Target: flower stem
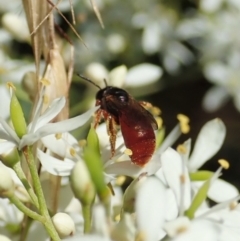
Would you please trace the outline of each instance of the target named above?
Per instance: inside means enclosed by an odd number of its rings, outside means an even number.
[[[13,169],[17,175],[28,192],[28,193],[31,198],[34,205],[39,209],[39,205],[37,197],[29,183],[26,178],[25,174],[22,169],[21,166],[20,162],[17,162],[13,167]]]
[[[33,211],[27,207],[14,195],[11,195],[8,197],[9,199],[18,209],[31,218],[40,222],[43,223],[45,222],[45,218],[37,213]]]
[[[56,241],[60,241],[59,235],[58,234],[52,222],[52,220],[49,214],[44,196],[40,181],[35,163],[34,157],[32,153],[32,148],[28,146],[27,146],[23,148],[23,152],[27,162],[29,168],[33,183],[34,188],[36,192],[37,197],[39,202],[39,210],[41,215],[46,219],[44,223],[43,223],[48,233],[52,239],[52,240]]]
[[[91,230],[91,213],[92,205],[90,204],[85,204],[87,205],[82,205],[82,210],[84,221],[84,233],[89,233]]]

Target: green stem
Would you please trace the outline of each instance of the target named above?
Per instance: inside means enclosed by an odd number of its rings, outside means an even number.
[[[46,203],[45,198],[43,192],[35,163],[34,156],[33,156],[31,147],[27,146],[23,148],[23,152],[27,162],[30,173],[32,178],[33,184],[36,194],[38,198],[39,204],[39,210],[41,214],[46,220],[43,224],[44,224],[45,228],[52,239],[52,240],[56,241],[60,241],[59,235],[58,234],[52,222],[52,220],[49,214]]]
[[[84,220],[84,233],[90,233],[91,229],[91,211],[92,207],[91,203],[90,205],[88,204],[84,205],[83,203],[82,207],[82,211]]]
[[[40,222],[43,223],[45,222],[45,218],[40,215],[37,213],[33,211],[24,205],[15,195],[12,195],[8,197],[9,199],[18,209],[31,218]]]
[[[29,196],[30,196],[32,201],[35,206],[39,209],[39,205],[37,197],[32,188],[27,180],[27,179],[24,172],[23,171],[21,167],[21,166],[20,162],[17,162],[13,167],[13,169],[16,173],[19,178],[24,186],[28,192]]]

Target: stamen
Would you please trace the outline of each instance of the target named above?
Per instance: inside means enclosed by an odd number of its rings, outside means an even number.
[[[135,241],[142,241],[146,240],[146,234],[142,231],[138,232],[138,234],[136,236]]]
[[[43,98],[43,103],[47,105],[49,102],[49,96],[48,95],[44,95]]]
[[[182,144],[181,144],[177,146],[177,152],[180,154],[186,154],[187,152],[187,148]]]
[[[124,152],[126,155],[131,156],[133,153],[131,149],[126,148]]]
[[[183,175],[180,175],[180,181],[183,185],[185,183],[186,179],[185,175],[181,174]]]
[[[117,178],[115,182],[116,185],[121,186],[122,186],[125,181],[126,181],[126,176],[121,176],[117,177]]]
[[[62,133],[56,133],[55,136],[56,139],[58,140],[62,138]]]
[[[49,86],[50,85],[50,81],[48,79],[44,78],[43,78],[39,81],[45,86]]]
[[[6,84],[9,89],[11,90],[12,88],[12,90],[16,91],[16,88],[12,82],[7,82],[7,84]]]
[[[229,169],[230,165],[228,161],[224,159],[219,159],[221,160],[218,160],[219,165],[220,164],[223,169]]]
[[[190,130],[190,126],[187,124],[180,124],[181,131],[183,134],[187,134]]]
[[[162,127],[163,123],[163,121],[161,117],[157,116],[156,118],[155,116],[156,123],[157,121],[158,129],[160,129]]]
[[[153,106],[155,107],[152,107],[152,114],[156,116],[159,116],[161,114],[161,110],[157,107]]]
[[[185,232],[189,229],[188,228],[187,226],[180,226],[176,231],[177,234],[180,234]]]
[[[72,148],[71,147],[69,151],[71,156],[75,157],[76,153],[75,149]]]
[[[229,208],[230,210],[234,210],[238,205],[238,202],[236,201],[234,201],[229,204]]]
[[[183,134],[185,134],[189,132],[190,130],[189,122],[190,120],[188,117],[182,114],[178,114],[177,116],[177,120],[178,119],[180,123],[180,127]]]
[[[86,146],[87,142],[85,139],[81,139],[83,140],[79,140],[78,143],[80,147],[82,147]]]
[[[118,222],[119,220],[120,222],[121,217],[120,213],[119,215],[118,213],[114,218],[114,220]]]
[[[182,114],[178,114],[177,116],[177,120],[178,119],[180,123],[189,123],[190,121],[190,120],[186,115]]]

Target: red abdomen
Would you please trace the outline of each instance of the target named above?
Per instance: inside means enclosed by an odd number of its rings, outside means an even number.
[[[123,117],[119,119],[122,133],[126,147],[132,151],[132,155],[130,157],[133,163],[140,166],[144,166],[151,158],[154,152],[156,143],[154,131],[150,122],[146,120],[146,121],[141,120],[140,122],[135,123],[135,125],[130,124],[129,126],[127,119],[126,121]]]

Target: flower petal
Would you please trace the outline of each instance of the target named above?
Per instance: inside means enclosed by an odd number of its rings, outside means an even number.
[[[127,241],[131,241],[135,239],[135,234],[136,230],[133,219],[130,214],[125,212],[126,213],[123,213],[121,220],[114,226],[112,231],[111,236],[114,241],[123,241],[121,240]]]
[[[179,209],[183,211],[187,209],[190,205],[191,201],[191,191],[190,180],[187,168],[184,164],[182,159],[178,152],[171,148],[169,148],[162,154],[161,158],[163,173],[167,182],[169,187],[171,188],[175,195],[178,205]]]
[[[178,230],[183,230],[185,231],[180,231],[178,235],[172,239],[169,240],[172,241],[204,241],[218,241],[218,239],[220,235],[220,229],[218,225],[213,222],[211,222],[207,220],[196,220],[192,222],[189,227],[185,227],[188,228],[184,230],[185,226],[181,225],[181,222],[179,228],[178,226]]]
[[[10,97],[9,93],[7,89],[4,85],[1,84],[0,87],[0,103],[5,103],[0,105],[0,110],[1,116],[3,119],[7,119],[9,117],[10,113],[9,114],[10,101]]]
[[[126,79],[127,69],[125,65],[120,65],[122,66],[119,66],[111,70],[111,72],[109,74],[109,83],[107,84],[112,85],[116,87],[120,87],[119,88],[123,87],[125,79]]]
[[[195,171],[214,155],[215,155],[222,145],[225,137],[226,135],[226,128],[223,122],[219,119],[213,119],[205,124],[202,128],[198,136],[192,153],[189,160],[189,168],[191,171]]]
[[[129,69],[129,70],[126,77],[126,83],[125,81],[126,86],[134,87],[148,85],[157,81],[162,75],[162,70],[159,66],[147,63],[143,63],[135,66]]]
[[[129,176],[138,176],[141,171],[141,167],[138,166],[134,164],[130,161],[120,161],[122,162],[117,162],[109,165],[105,168],[105,172],[108,174],[124,175]]]
[[[145,241],[157,241],[164,221],[166,210],[166,189],[162,182],[158,178],[154,177],[148,177],[143,182],[139,188],[137,192],[135,205],[136,211],[136,220],[139,232],[139,235],[143,235]]]
[[[0,135],[1,135],[3,135],[3,139],[5,137],[9,138],[7,140],[11,141],[17,144],[18,144],[20,140],[16,133],[15,132],[7,123],[0,115]],[[4,134],[4,132],[7,133],[7,137],[6,134]],[[0,137],[1,139],[2,137],[0,136]]]
[[[157,151],[158,154],[160,154],[164,151],[169,147],[173,145],[175,141],[179,138],[181,134],[180,126],[179,124],[174,127],[174,128],[167,136],[164,140],[163,142]]]
[[[216,179],[211,186],[208,192],[208,197],[214,201],[218,203],[221,202],[223,202],[238,196],[239,194],[239,192],[237,188],[231,184],[221,179]]]
[[[91,234],[82,236],[84,235],[80,234],[77,234],[79,235],[75,235],[71,237],[64,239],[64,241],[77,241],[81,240],[82,241],[112,241],[109,238],[105,237],[101,236],[103,235]]]
[[[19,150],[20,149],[27,145],[31,145],[35,142],[44,137],[51,134],[61,133],[73,130],[83,125],[89,120],[92,115],[99,107],[99,106],[92,108],[83,114],[76,117],[70,118],[72,119],[65,120],[55,123],[50,123],[40,128],[34,133],[32,133],[24,135],[20,142],[19,146]]]
[[[214,86],[208,90],[205,95],[203,99],[203,104],[202,102],[203,107],[206,111],[211,112],[215,111],[221,108],[229,99],[229,92],[228,94],[227,89],[221,86]]]
[[[66,159],[63,161],[62,161],[47,154],[43,152],[39,149],[37,149],[37,156],[41,163],[44,168],[50,173],[54,175],[61,176],[69,176],[73,167],[75,163],[72,161],[68,159]]]
[[[33,133],[34,132],[44,125],[49,122],[55,117],[56,117],[63,108],[66,102],[65,96],[60,98],[54,99],[47,109],[45,111],[38,119],[35,126],[34,125],[34,130],[31,130],[32,124],[32,123],[29,124],[28,129],[29,131],[30,129]]]
[[[16,147],[16,144],[12,142],[6,141],[1,141],[0,139],[0,155],[3,154],[8,153],[8,151],[9,151],[15,147]]]
[[[42,138],[41,141],[43,142],[44,146],[54,153],[63,158],[67,157],[68,158],[72,158],[72,156],[70,152],[73,148],[76,153],[80,151],[80,147],[77,141],[70,133],[66,132],[67,133],[62,133],[60,138],[57,138],[56,135],[52,134]]]
[[[155,174],[159,169],[161,165],[159,155],[155,154],[151,159],[144,167],[141,167],[134,164],[130,161],[126,161],[116,162],[106,166],[105,171],[108,174],[124,175],[132,177],[136,177],[140,175],[142,173],[147,173],[148,176]]]

